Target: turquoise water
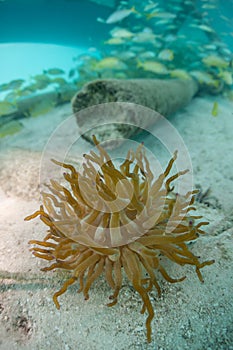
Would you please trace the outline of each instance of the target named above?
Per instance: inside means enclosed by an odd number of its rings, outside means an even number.
[[[232,23],[233,5],[232,0],[226,1],[183,1],[175,0],[154,2],[149,0],[141,1],[102,1],[60,0],[56,1],[3,0],[0,4],[0,85],[0,99],[3,101],[8,94],[7,102],[14,103],[23,96],[38,92],[48,87],[54,88],[53,82],[45,84],[38,84],[39,75],[43,75],[49,68],[59,68],[64,71],[63,75],[53,75],[53,78],[64,78],[63,83],[73,84],[77,89],[88,81],[99,78],[184,78],[186,72],[196,79],[209,90],[223,84],[227,93],[232,87],[232,63],[233,29]],[[210,56],[216,56],[226,62],[225,68],[221,63],[210,62],[203,63],[204,58]],[[24,79],[23,84],[15,83],[6,86],[10,81]],[[123,16],[119,16],[119,11],[123,11]],[[161,66],[156,66],[154,62],[159,62]],[[55,86],[60,87],[62,80]],[[104,59],[110,57],[115,59],[109,60]],[[15,85],[18,90],[15,94]]]
[[[142,1],[98,0],[39,0],[35,1],[23,0],[1,0],[0,6],[0,138],[8,138],[22,130],[22,121],[26,118],[44,115],[58,105],[67,103],[71,106],[72,97],[87,84],[98,79],[118,79],[124,81],[128,79],[144,79],[179,80],[183,81],[192,80],[197,84],[197,95],[213,100],[211,115],[217,117],[219,108],[216,96],[223,97],[232,102],[233,97],[233,26],[232,22],[233,8],[233,1],[207,0],[182,0],[158,1],[146,0]],[[88,105],[115,101],[112,97],[104,99],[100,94],[89,98],[95,102],[84,102]]]
[[[72,58],[73,57],[83,53],[87,52],[87,47],[73,47],[61,45],[29,42],[15,42],[11,43],[0,44],[1,68],[1,83],[20,78],[28,79],[32,75],[41,72],[45,69],[49,69],[55,65],[68,72],[73,63]]]
[[[104,350],[163,350],[232,350],[232,281],[230,273],[232,265],[232,191],[233,187],[232,164],[233,146],[232,142],[233,60],[233,0],[129,0],[0,0],[0,220],[0,253],[0,312],[3,321],[0,327],[0,349],[25,350],[29,349]],[[75,236],[80,226],[73,220],[91,221],[88,210],[78,206],[79,192],[74,192],[69,203],[63,186],[65,177],[68,186],[77,183],[78,176],[69,182],[71,166],[58,167],[51,159],[72,164],[85,178],[95,173],[88,160],[97,158],[96,170],[102,160],[109,169],[106,179],[98,169],[98,186],[108,190],[105,198],[121,197],[121,203],[126,204],[133,184],[137,190],[134,201],[143,207],[147,197],[147,185],[138,185],[139,179],[150,178],[149,164],[155,177],[163,173],[170,159],[174,159],[174,179],[179,178],[174,191],[167,180],[165,187],[169,196],[165,209],[175,221],[181,219],[170,204],[177,199],[180,211],[186,211],[184,226],[190,233],[202,214],[204,223],[210,222],[205,234],[201,233],[196,241],[187,242],[187,246],[200,261],[216,259],[214,264],[203,269],[204,285],[195,280],[195,266],[188,266],[178,254],[184,244],[177,245],[177,257],[181,259],[181,266],[169,260],[167,266],[172,278],[179,278],[187,274],[186,281],[174,285],[162,279],[163,273],[158,279],[162,292],[162,298],[158,298],[148,274],[139,279],[143,290],[149,292],[155,313],[152,325],[152,342],[147,344],[145,320],[149,313],[140,314],[141,301],[130,281],[124,280],[119,296],[119,304],[112,308],[107,308],[109,292],[113,285],[117,289],[117,270],[123,266],[124,259],[115,268],[112,281],[108,270],[110,288],[102,275],[90,289],[90,300],[83,302],[83,295],[77,294],[78,283],[61,296],[61,310],[56,310],[51,298],[67,275],[51,272],[40,274],[39,269],[46,265],[33,258],[27,242],[32,239],[43,239],[47,229],[37,221],[25,222],[24,218],[40,208],[42,202],[49,212],[49,195],[39,200],[40,191],[62,192],[59,198],[68,203],[61,205],[53,199],[57,212],[65,215],[64,237],[74,238],[66,227],[70,212],[76,208],[70,224],[75,224]],[[94,133],[100,142],[110,139],[110,155],[117,166],[127,157],[138,160],[138,166],[127,170],[127,161],[122,169],[129,180],[129,186],[111,181],[111,164],[104,152],[101,159],[88,151],[93,150],[92,137]],[[35,256],[59,263],[66,260],[76,267],[76,260],[67,260],[79,244],[77,240],[60,256],[49,248],[37,250]],[[157,247],[156,260],[152,260],[150,251],[135,243],[130,250],[138,254],[137,260],[129,260],[128,270],[145,254],[157,273],[157,263],[164,254]],[[197,207],[197,216],[190,217],[189,209],[185,208],[182,196],[188,192],[192,196],[194,187],[200,190],[193,205]],[[92,182],[86,182],[83,193],[88,197],[88,189],[97,187],[93,175]],[[122,253],[112,254],[107,265],[112,266]],[[92,280],[91,274],[98,275],[93,264],[84,279]],[[158,226],[158,235],[167,221],[162,214],[162,224]],[[127,220],[131,221],[136,211],[131,208]],[[151,215],[145,226],[150,234]],[[148,164],[143,157],[143,149],[147,152]],[[103,238],[97,229],[97,242]],[[138,135],[131,126],[141,128]],[[47,216],[43,222],[47,225],[51,217]],[[128,149],[135,149],[136,158]],[[171,232],[162,231],[162,238]],[[164,210],[160,200],[157,208]],[[118,217],[117,225],[124,226]],[[157,122],[152,125],[150,115]],[[117,180],[120,172],[113,172]],[[101,102],[112,102],[96,107]],[[81,220],[76,211],[84,215]],[[120,116],[120,126],[116,122]],[[116,100],[124,103],[114,104]],[[92,108],[82,111],[87,106]]]
[[[53,44],[68,46],[92,46],[97,44],[101,39],[104,33],[104,29],[100,24],[96,23],[96,17],[101,16],[107,16],[109,12],[108,8],[100,6],[90,1],[48,0],[37,0],[33,1],[27,0],[8,0],[0,2],[0,11],[1,15],[0,30],[1,34],[0,43],[13,42],[27,42]]]
[[[9,0],[0,2],[0,84],[8,81],[21,78],[28,79],[31,75],[39,73],[46,69],[54,66],[58,66],[68,72],[73,63],[72,58],[83,52],[87,51],[89,47],[95,46],[100,41],[104,34],[102,26],[88,26],[87,22],[96,24],[96,15],[107,15],[109,10],[90,2],[76,1],[46,1]]]

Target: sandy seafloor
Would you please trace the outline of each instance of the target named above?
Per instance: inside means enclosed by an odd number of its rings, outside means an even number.
[[[2,139],[0,178],[1,189],[0,214],[0,273],[2,278],[0,288],[0,349],[20,350],[25,349],[37,350],[52,349],[73,350],[142,349],[165,350],[228,350],[233,349],[233,304],[232,300],[233,282],[232,264],[233,260],[233,244],[232,240],[233,228],[233,140],[233,103],[219,97],[219,113],[216,118],[211,115],[213,100],[198,97],[194,99],[187,107],[175,115],[171,121],[184,140],[192,159],[194,175],[194,183],[201,186],[204,191],[210,187],[209,197],[205,198],[203,203],[197,203],[198,211],[211,223],[206,228],[207,233],[190,246],[191,250],[205,260],[214,258],[216,263],[202,270],[205,282],[201,284],[191,266],[176,266],[168,261],[165,266],[172,276],[187,275],[186,281],[172,285],[158,277],[162,290],[162,297],[158,298],[155,290],[150,294],[155,310],[155,316],[152,323],[152,344],[147,344],[146,340],[145,323],[146,315],[140,315],[141,299],[126,280],[120,294],[118,304],[111,308],[106,307],[111,292],[103,277],[98,279],[91,289],[89,301],[84,301],[82,294],[77,294],[78,285],[73,285],[60,299],[61,309],[57,311],[52,300],[53,293],[59,289],[64,278],[62,273],[42,272],[38,269],[47,263],[32,256],[28,244],[29,239],[42,239],[45,235],[45,227],[38,219],[26,223],[22,218],[39,208],[39,172],[41,152],[51,133],[71,112],[70,104],[64,105],[45,115],[29,120],[23,120],[24,128],[19,134]],[[78,135],[78,128],[74,127],[68,132]],[[81,144],[84,148],[86,142],[82,140]]]

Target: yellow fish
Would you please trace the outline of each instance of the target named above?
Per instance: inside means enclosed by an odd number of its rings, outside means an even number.
[[[158,62],[154,61],[146,61],[144,62],[138,61],[137,67],[140,67],[146,71],[149,71],[158,74],[168,74],[169,72],[166,67],[162,64]]]
[[[224,68],[228,67],[229,63],[222,58],[218,56],[214,55],[210,55],[203,58],[202,61],[205,65],[213,67]]]
[[[94,67],[94,70],[112,69],[114,70],[114,69],[118,70],[119,69],[126,69],[127,67],[124,63],[117,58],[115,57],[106,57],[104,58],[98,62],[94,64],[93,69]]]
[[[0,101],[0,116],[5,115],[7,115],[13,113],[17,111],[17,109],[16,105],[7,101]]]
[[[110,33],[113,38],[130,38],[135,34],[130,31],[124,28],[117,27],[113,29]]]
[[[122,38],[118,37],[115,37],[111,38],[104,42],[104,44],[111,45],[117,45],[124,44],[125,42]]]
[[[13,120],[9,122],[0,126],[0,138],[2,138],[8,135],[12,135],[20,131],[23,127],[22,123],[16,120]]]
[[[171,77],[175,78],[184,79],[182,80],[191,79],[191,77],[185,70],[179,69],[174,69],[176,70],[172,70],[170,73]]]
[[[163,49],[165,50],[160,51],[158,55],[158,58],[162,60],[168,61],[172,61],[174,58],[174,52],[172,50],[168,49]]]
[[[216,117],[218,114],[218,103],[215,101],[213,105],[212,112],[211,111],[212,116]]]
[[[218,75],[226,84],[231,86],[233,84],[232,73],[228,71],[221,71]]]

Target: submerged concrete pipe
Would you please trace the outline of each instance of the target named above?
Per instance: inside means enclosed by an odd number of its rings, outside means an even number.
[[[72,108],[76,116],[77,122],[83,137],[90,142],[92,142],[92,134],[94,133],[99,141],[104,141],[110,138],[128,138],[141,130],[138,129],[147,127],[156,121],[156,112],[166,117],[174,113],[189,103],[198,91],[198,83],[192,79],[180,80],[139,79],[124,80],[112,79],[107,80],[99,80],[93,81],[85,85],[72,99]],[[147,107],[154,111],[152,113],[136,113],[130,106],[131,103]],[[110,102],[128,102],[123,109],[121,104],[110,104]],[[99,105],[109,103],[107,110],[108,112],[106,116],[106,107]],[[111,119],[112,124],[104,124]],[[140,128],[132,126],[135,124],[140,127]],[[90,109],[91,106],[97,106]]]

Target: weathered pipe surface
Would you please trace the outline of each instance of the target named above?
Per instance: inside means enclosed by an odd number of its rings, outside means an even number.
[[[105,103],[116,102],[127,102],[147,107],[160,114],[166,117],[174,113],[189,103],[198,91],[198,86],[197,82],[191,79],[183,80],[136,79],[126,80],[111,79],[107,80],[96,80],[87,84],[73,97],[72,102],[73,112],[75,113],[77,121],[84,138],[91,142],[93,132],[99,140],[103,141],[109,138],[128,138],[138,132],[139,128],[128,124],[133,124],[144,128],[156,121],[156,113],[149,113],[151,115],[147,118],[142,113],[133,113],[126,109],[123,112],[120,107],[115,109],[116,104],[113,105],[111,111],[111,104],[108,110],[108,115],[105,114],[106,108],[97,107],[84,111],[83,110],[89,107]],[[113,125],[103,123],[112,119]],[[155,116],[153,121],[152,114]]]

